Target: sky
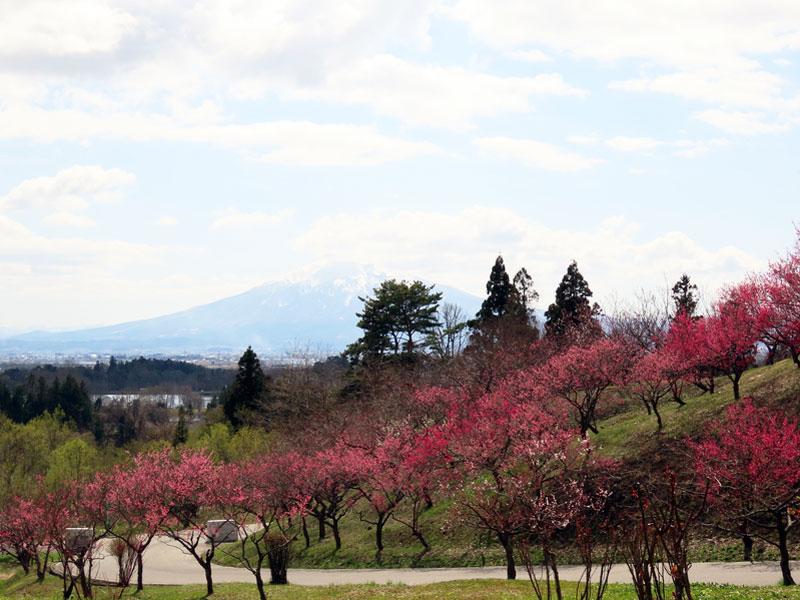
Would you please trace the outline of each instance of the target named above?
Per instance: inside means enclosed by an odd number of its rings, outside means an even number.
[[[783,255],[795,243],[800,218],[800,3],[795,0],[414,0],[392,1],[212,0],[173,2],[138,0],[0,0],[0,332],[102,325],[166,314],[241,292],[271,280],[302,277],[328,263],[356,262],[399,277],[449,284],[480,296],[498,252],[511,272],[526,266],[546,308],[569,262],[575,259],[602,307],[643,290],[666,289],[686,271],[707,297]]]

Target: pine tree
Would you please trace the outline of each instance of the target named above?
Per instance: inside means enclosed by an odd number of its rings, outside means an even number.
[[[506,271],[502,256],[498,256],[492,269],[486,285],[486,291],[488,296],[483,302],[480,309],[476,315],[476,321],[479,323],[487,321],[494,317],[500,317],[508,313],[509,303],[512,298],[514,291],[508,275]]]
[[[674,303],[676,316],[683,314],[689,317],[694,317],[697,305],[697,300],[694,295],[697,290],[697,286],[690,281],[690,278],[685,272],[672,288],[672,296]]]
[[[534,303],[539,299],[539,295],[533,286],[533,279],[523,266],[517,273],[513,280],[512,292],[513,292],[511,305],[508,312],[516,316],[522,321],[535,327],[536,320],[533,310]]]
[[[593,295],[586,281],[578,269],[577,263],[573,260],[562,279],[555,293],[555,302],[551,304],[545,314],[546,320],[545,324],[548,334],[554,333],[559,334],[564,332],[568,327],[579,325],[588,318],[599,313],[599,308],[597,304],[591,305],[589,300]]]
[[[236,429],[243,424],[247,412],[258,410],[263,396],[267,387],[267,379],[262,370],[256,354],[249,345],[238,361],[238,371],[234,381],[226,392],[223,401],[223,410],[226,417]]]
[[[393,357],[405,359],[413,359],[426,352],[432,343],[431,335],[440,324],[437,317],[441,293],[432,291],[434,286],[429,286],[417,280],[412,283],[392,279],[382,282],[380,286],[374,289],[372,297],[359,297],[364,303],[364,309],[355,315],[360,319],[357,325],[364,332],[361,338],[349,346],[344,353],[354,360]]]
[[[180,406],[178,412],[178,421],[173,436],[172,445],[175,447],[184,444],[188,441],[188,429],[186,425],[185,418],[186,411],[183,406]]]

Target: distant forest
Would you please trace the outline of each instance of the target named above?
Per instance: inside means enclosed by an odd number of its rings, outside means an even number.
[[[56,379],[63,381],[68,375],[85,384],[89,394],[136,392],[144,388],[162,388],[164,392],[181,390],[198,391],[218,391],[232,382],[235,373],[232,369],[209,368],[177,360],[148,358],[141,357],[127,361],[118,361],[112,356],[108,364],[98,362],[93,366],[38,365],[33,367],[12,367],[0,373],[0,384],[12,390],[18,386],[28,385],[32,376],[37,381],[42,377],[49,386]]]

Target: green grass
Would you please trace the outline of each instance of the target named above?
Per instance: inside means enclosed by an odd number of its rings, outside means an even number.
[[[677,441],[687,436],[696,438],[707,429],[706,424],[721,419],[729,405],[734,401],[732,383],[725,377],[720,377],[716,379],[714,394],[703,394],[691,384],[684,385],[684,407],[672,402],[665,403],[659,410],[662,414],[663,428],[659,433],[655,416],[648,414],[640,403],[628,403],[626,409],[599,423],[599,433],[592,439],[601,447],[600,452],[609,458],[622,460],[644,455],[661,447],[665,441]],[[789,359],[774,365],[752,369],[744,374],[740,383],[741,397],[751,396],[758,401],[782,404],[789,402],[796,403],[800,395],[800,372]]]
[[[511,581],[497,580],[470,580],[417,586],[368,584],[318,587],[284,586],[267,586],[268,597],[277,600],[364,600],[379,598],[460,600],[466,598],[479,600],[534,598],[530,583],[526,580]],[[781,587],[752,588],[722,585],[693,585],[693,595],[698,600],[800,600],[800,587],[791,588]],[[51,576],[39,584],[33,576],[23,577],[18,571],[9,579],[0,579],[0,600],[22,599],[37,600],[55,600],[61,598],[61,580]],[[142,592],[127,591],[123,597],[139,600],[200,600],[207,598],[204,585],[185,586],[146,586]],[[212,600],[251,600],[259,598],[254,584],[217,584]],[[631,585],[611,584],[604,598],[608,600],[630,600],[636,596]],[[97,586],[95,597],[99,600],[109,600],[116,597],[119,590]],[[573,584],[564,583],[565,598],[575,597]]]
[[[300,534],[293,544],[291,567],[327,568],[446,567],[504,565],[504,557],[502,549],[493,537],[476,535],[473,531],[463,528],[442,528],[446,525],[449,503],[443,502],[422,514],[421,529],[431,548],[428,552],[403,524],[391,521],[385,526],[383,538],[384,552],[377,553],[374,527],[361,521],[355,510],[347,515],[341,524],[342,548],[337,552],[330,530],[325,540],[317,540],[317,524],[315,520],[307,520],[312,543],[308,549],[304,548],[304,541]],[[236,557],[218,553],[214,563],[232,566],[239,566]],[[235,555],[239,549],[238,544],[223,547]]]

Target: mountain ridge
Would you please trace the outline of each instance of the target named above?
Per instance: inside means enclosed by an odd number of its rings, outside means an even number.
[[[335,354],[360,336],[356,314],[362,307],[358,297],[368,295],[384,280],[391,277],[357,266],[324,267],[302,278],[284,279],[265,283],[238,294],[165,315],[104,326],[57,332],[35,331],[11,336],[0,341],[0,352],[120,353],[169,354],[214,352],[239,352],[249,345],[264,355],[281,355],[307,346],[323,353]],[[443,301],[460,306],[466,316],[472,316],[481,304],[482,299],[452,287],[435,284],[435,290],[443,293]]]

